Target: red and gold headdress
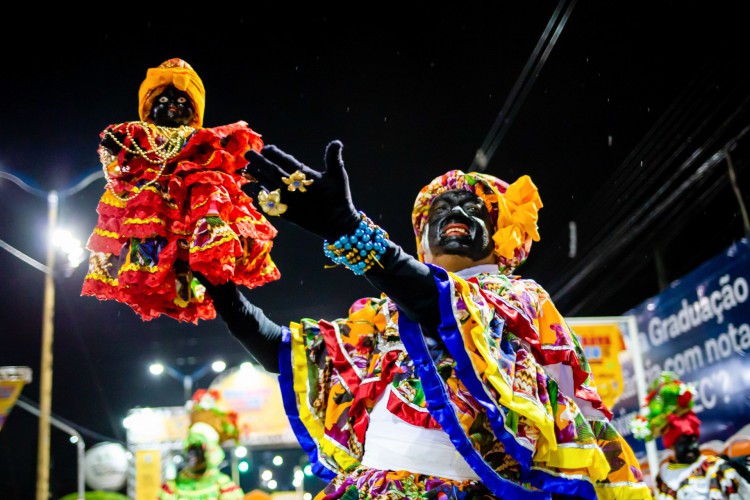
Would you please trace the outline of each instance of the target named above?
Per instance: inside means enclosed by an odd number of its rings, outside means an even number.
[[[478,196],[485,204],[494,223],[495,254],[501,271],[508,274],[525,260],[529,253],[532,241],[539,241],[539,234],[537,229],[538,211],[543,206],[537,188],[526,174],[510,185],[504,181],[491,175],[474,172],[465,173],[459,170],[452,170],[434,179],[420,191],[415,201],[412,216],[412,222],[417,242],[418,259],[424,261],[425,250],[422,245],[422,236],[427,222],[430,205],[438,195],[451,190],[467,190]]]
[[[208,424],[215,429],[218,434],[220,444],[231,439],[236,440],[239,436],[239,432],[237,424],[238,414],[234,411],[230,411],[226,410],[220,406],[221,397],[219,392],[215,390],[210,390],[200,389],[195,392],[192,399],[187,405],[189,410],[191,425],[200,422]]]
[[[634,418],[630,423],[630,428],[635,438],[648,441],[662,436],[663,445],[667,448],[671,448],[676,440],[681,435],[691,435],[700,436],[700,421],[693,411],[695,390],[691,385],[684,382],[673,372],[665,371],[655,380],[651,384],[642,413]]]

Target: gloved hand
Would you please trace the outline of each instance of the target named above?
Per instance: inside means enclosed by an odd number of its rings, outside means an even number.
[[[341,154],[343,144],[336,140],[327,145],[324,158],[325,168],[322,172],[314,170],[273,145],[264,146],[259,154],[251,150],[244,156],[249,162],[247,170],[258,181],[246,184],[243,188],[252,197],[257,200],[258,189],[264,189],[269,192],[280,189],[280,202],[286,205],[287,209],[280,216],[284,219],[324,239],[332,241],[345,234],[350,234],[357,228],[360,218],[357,210],[353,204],[347,175]],[[291,192],[284,180],[288,181],[291,175],[298,171],[303,173],[306,179],[313,182]]]

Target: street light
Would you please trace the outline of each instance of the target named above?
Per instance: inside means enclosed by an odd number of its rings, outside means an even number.
[[[149,372],[155,376],[160,376],[163,372],[176,380],[181,381],[183,385],[184,397],[185,401],[191,400],[193,392],[193,384],[211,371],[218,373],[223,372],[226,368],[226,363],[222,360],[217,360],[201,367],[189,374],[184,373],[168,365],[157,362],[152,363],[149,367]]]
[[[46,198],[48,209],[48,231],[46,265],[40,263],[0,239],[0,246],[22,260],[45,273],[40,372],[39,425],[36,500],[48,500],[49,494],[50,423],[51,415],[52,385],[54,317],[55,300],[54,277],[56,250],[54,236],[57,231],[57,222],[59,199],[72,195],[85,188],[94,181],[103,177],[103,173],[100,169],[88,175],[71,187],[61,191],[45,192],[29,185],[16,175],[0,170],[0,178],[9,180],[25,191],[36,196]],[[72,251],[78,256],[69,261],[69,265],[74,262],[80,264],[83,251],[78,252],[73,245],[66,244],[62,250]]]

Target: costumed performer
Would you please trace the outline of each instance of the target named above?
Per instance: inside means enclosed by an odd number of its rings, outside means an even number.
[[[225,454],[222,448],[222,444],[238,439],[237,416],[235,412],[223,410],[218,404],[220,397],[215,391],[198,390],[188,404],[191,422],[182,448],[186,463],[175,479],[171,479],[163,483],[159,495],[159,500],[239,500],[244,498],[244,492],[229,476],[220,470]]]
[[[655,480],[656,499],[661,500],[718,500],[722,499],[735,500],[750,499],[750,485],[723,457],[707,454],[701,454],[699,442],[701,421],[693,411],[695,388],[684,382],[673,372],[664,371],[650,385],[642,412],[629,423],[635,438],[648,441],[661,437],[663,447],[673,450],[673,455],[660,464]]]
[[[428,183],[416,197],[412,217],[419,258],[413,258],[353,204],[339,140],[327,146],[322,173],[311,169],[274,146],[265,146],[260,153],[248,152],[249,172],[259,183],[247,184],[279,194],[274,202],[285,204],[283,218],[321,238],[325,255],[366,279],[382,294],[356,300],[342,319],[318,320],[306,318],[283,327],[272,321],[232,283],[208,287],[218,311],[232,333],[267,371],[278,372],[287,415],[318,476],[330,481],[317,499],[433,498],[448,499],[651,499],[633,451],[610,423],[611,413],[600,401],[587,361],[575,336],[540,284],[512,273],[527,258],[532,242],[538,240],[537,217],[542,204],[536,188],[527,175],[510,184],[490,175],[452,170]],[[265,211],[276,207],[260,204]]]
[[[100,134],[99,155],[108,185],[97,206],[98,220],[86,246],[90,250],[89,269],[82,286],[82,295],[94,296],[101,300],[116,300],[127,304],[145,321],[164,315],[183,321],[197,323],[199,319],[214,319],[216,314],[211,300],[192,273],[197,270],[214,283],[234,282],[252,288],[277,280],[281,274],[269,255],[277,230],[255,206],[241,188],[249,180],[238,172],[246,166],[245,152],[262,148],[262,138],[243,121],[211,128],[203,127],[205,107],[205,89],[200,77],[187,62],[176,57],[148,70],[138,93],[140,120],[109,125]]]

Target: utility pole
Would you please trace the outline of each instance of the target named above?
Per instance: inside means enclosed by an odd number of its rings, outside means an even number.
[[[49,500],[50,450],[50,433],[53,366],[53,350],[55,299],[55,262],[57,249],[51,240],[57,228],[59,201],[77,193],[95,181],[104,177],[102,170],[97,169],[72,186],[61,191],[54,191],[45,192],[24,182],[21,178],[8,172],[0,170],[0,178],[9,180],[28,193],[41,197],[46,197],[48,209],[48,223],[46,239],[46,265],[38,262],[0,239],[0,246],[22,260],[45,273],[40,372],[39,420],[36,500]]]
[[[48,242],[47,250],[44,297],[42,331],[42,340],[40,370],[40,407],[36,495],[36,500],[49,500],[50,431],[51,398],[52,392],[54,313],[55,305],[54,270],[56,249]],[[51,191],[48,195],[48,238],[53,234],[57,224],[58,206],[59,199],[56,191]]]

